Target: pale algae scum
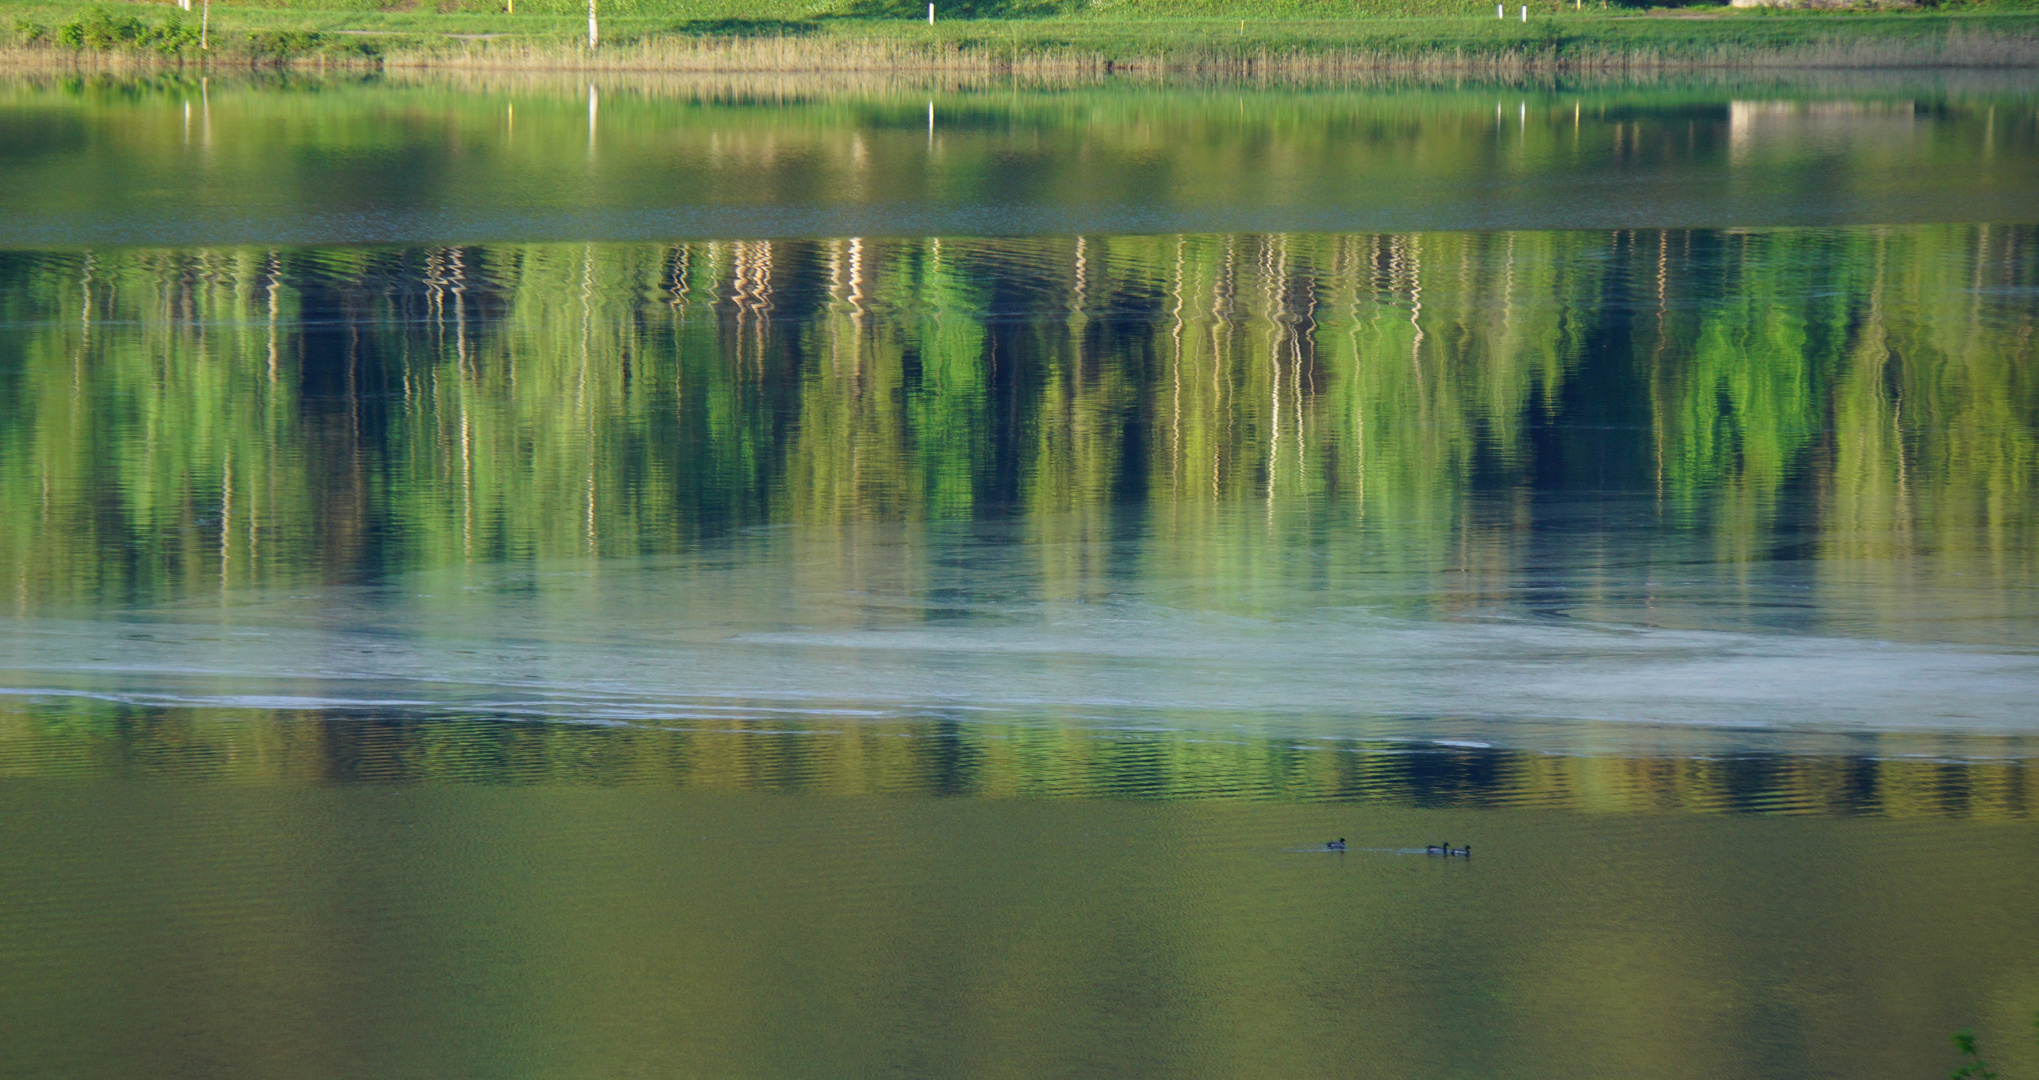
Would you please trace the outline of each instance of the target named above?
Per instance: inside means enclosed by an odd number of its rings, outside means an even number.
[[[1947,1035],[1970,1028],[2003,1076],[2039,1074],[2039,784],[2039,86],[2028,73],[1959,72],[1517,86],[937,85],[884,81],[5,76],[0,85],[0,1051],[8,1076],[1137,1076],[1882,1077],[1953,1069]]]

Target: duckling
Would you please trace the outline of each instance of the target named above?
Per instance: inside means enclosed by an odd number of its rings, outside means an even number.
[[[1343,851],[1347,850],[1347,844],[1344,838],[1339,839],[1326,843],[1326,849],[1332,851]]]

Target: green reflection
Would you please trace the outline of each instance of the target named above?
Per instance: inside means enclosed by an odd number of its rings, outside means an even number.
[[[529,78],[426,80],[19,78],[0,81],[0,159],[12,181],[0,193],[0,245],[19,248],[228,243],[441,243],[870,235],[1649,227],[2031,220],[2039,158],[2039,112],[2023,76],[1986,73],[1862,79],[1603,85],[1315,86],[1259,94],[1228,87],[1112,85],[1048,89],[996,83],[919,87],[881,79],[832,83],[763,77],[604,80]]]
[[[1467,574],[1443,603],[1486,604],[1532,569],[1551,498],[1622,498],[1640,518],[1623,557],[1684,559],[1687,540],[1705,537],[1724,566],[1766,564],[1785,546],[1809,554],[1813,588],[1830,579],[1870,598],[1878,632],[1992,640],[1989,621],[2025,613],[2034,572],[2039,393],[2029,371],[2035,250],[2030,228],[1979,226],[1831,231],[1122,237],[1039,240],[818,241],[407,250],[108,252],[0,257],[9,334],[0,343],[0,550],[17,612],[546,558],[681,553],[702,537],[771,522],[853,530],[868,522],[1012,521],[1036,596],[1098,596],[1127,575],[1166,573],[1215,607],[1250,609],[1257,582],[1300,584],[1399,569]],[[854,590],[866,568],[806,560],[812,589]],[[1919,604],[1946,604],[1942,585],[1960,585],[1960,620],[1918,629]]]

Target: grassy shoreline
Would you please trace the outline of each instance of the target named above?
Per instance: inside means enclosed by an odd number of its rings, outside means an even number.
[[[168,66],[649,72],[833,72],[914,71],[1045,76],[1195,74],[1301,77],[1366,71],[1478,76],[1717,69],[2039,68],[2039,12],[1764,13],[1710,9],[1629,13],[1563,8],[1546,2],[1527,19],[1465,16],[1305,18],[1128,17],[961,18],[936,21],[825,16],[797,19],[623,15],[603,20],[604,45],[587,48],[585,15],[276,9],[215,4],[202,50],[194,16],[162,4],[115,4],[86,9],[11,3],[0,41],[0,64],[19,68],[132,69]]]

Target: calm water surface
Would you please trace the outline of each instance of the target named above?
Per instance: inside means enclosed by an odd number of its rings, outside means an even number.
[[[1935,1075],[1949,1031],[1974,1026],[2006,1073],[2039,1068],[2039,781],[2039,89],[1968,76],[1752,87],[928,90],[787,84],[442,85],[18,80],[0,85],[0,1045],[19,1076],[1004,1075],[1762,1077]],[[1421,855],[1444,839],[1477,848],[1471,861]]]

